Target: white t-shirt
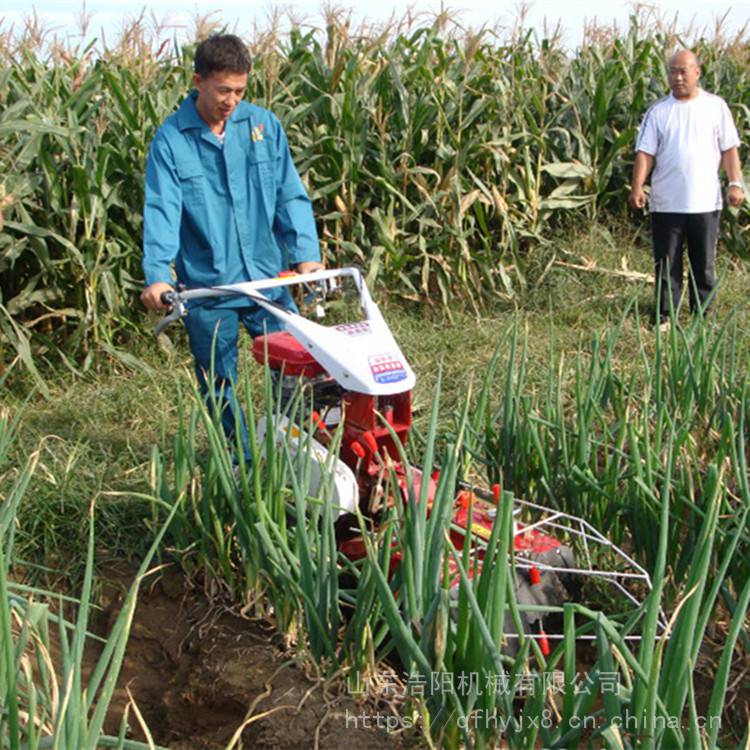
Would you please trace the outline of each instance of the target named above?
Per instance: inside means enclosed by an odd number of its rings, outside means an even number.
[[[636,150],[656,157],[652,174],[650,206],[652,212],[699,213],[715,211],[723,207],[719,171],[722,152],[739,145],[739,137],[727,104],[722,98],[699,89],[698,94],[691,100],[679,100],[671,94],[652,105],[646,113],[640,128],[636,144]]]

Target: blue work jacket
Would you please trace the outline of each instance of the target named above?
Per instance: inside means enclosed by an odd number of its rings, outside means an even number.
[[[283,128],[277,118],[269,110],[241,101],[226,123],[223,145],[198,113],[195,103],[197,92],[193,91],[160,127],[150,147],[146,168],[144,220],[143,267],[147,286],[156,282],[174,283],[171,267],[173,261],[178,281],[190,287],[227,284],[276,276],[291,265],[320,259],[319,245],[310,201],[294,165]],[[247,304],[247,300],[233,300],[227,304]]]

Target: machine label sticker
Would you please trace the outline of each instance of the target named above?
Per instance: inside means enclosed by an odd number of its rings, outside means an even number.
[[[370,326],[368,321],[360,321],[360,322],[341,324],[335,326],[335,330],[339,331],[349,336],[356,336],[370,333]]]
[[[373,377],[376,383],[390,383],[397,382],[406,378],[407,374],[402,361],[391,354],[382,354],[374,356],[368,358],[368,360]]]

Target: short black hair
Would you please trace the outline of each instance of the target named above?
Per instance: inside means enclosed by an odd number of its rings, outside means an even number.
[[[197,74],[204,77],[216,72],[228,71],[233,73],[244,74],[249,72],[251,65],[250,57],[246,46],[239,37],[231,34],[217,34],[209,37],[200,43],[195,50],[194,69]]]

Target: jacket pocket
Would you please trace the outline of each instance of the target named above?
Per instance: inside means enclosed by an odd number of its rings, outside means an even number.
[[[191,207],[198,206],[206,206],[206,201],[204,171],[200,162],[195,159],[184,159],[177,162],[176,167],[181,186],[183,197],[183,205],[190,211]]]
[[[276,207],[276,196],[275,163],[266,149],[257,148],[258,143],[249,156],[249,162],[251,178],[250,185],[261,193],[264,208],[269,225],[273,225]]]

